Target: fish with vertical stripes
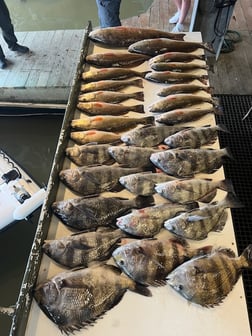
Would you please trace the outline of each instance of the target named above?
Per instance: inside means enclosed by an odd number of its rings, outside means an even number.
[[[221,247],[214,250],[208,255],[197,257],[186,262],[179,266],[168,275],[167,279],[167,283],[181,295],[189,301],[208,308],[218,305],[224,300],[231,291],[239,279],[243,269],[252,268],[252,243],[245,248],[245,249],[241,255],[237,257],[232,249]]]
[[[185,240],[172,237],[168,234],[157,238],[141,239],[130,242],[115,249],[112,255],[119,268],[135,281],[143,285],[149,285],[156,286],[165,285],[165,279],[169,272],[182,263],[196,255],[203,254],[211,251],[212,247],[208,246],[196,249],[192,249]]]

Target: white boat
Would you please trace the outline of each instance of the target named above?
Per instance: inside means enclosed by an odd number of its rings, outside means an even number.
[[[28,218],[37,208],[41,206],[45,198],[46,192],[44,188],[40,188],[38,184],[11,158],[0,148],[0,222],[0,231],[4,229],[13,222]]]

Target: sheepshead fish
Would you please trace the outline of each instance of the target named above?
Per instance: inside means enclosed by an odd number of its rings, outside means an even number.
[[[126,68],[101,68],[99,69],[93,69],[82,73],[82,80],[85,82],[91,82],[103,80],[111,80],[115,79],[116,80],[120,80],[129,78],[134,77],[140,77],[144,78],[146,74],[149,71],[141,72]]]
[[[130,145],[141,147],[152,147],[158,145],[164,141],[164,139],[170,135],[175,133],[184,128],[182,127],[174,127],[164,126],[162,127],[154,125],[155,126],[148,125],[140,128],[136,128],[125,133],[121,136],[121,142],[122,140],[125,144]]]
[[[243,269],[252,268],[252,245],[250,244],[239,257],[236,257],[234,252],[228,248],[218,248],[208,255],[198,257],[190,260],[179,266],[168,275],[167,280],[168,284],[180,294],[189,301],[196,303],[204,307],[213,307],[220,304],[230,292],[238,280]]]
[[[92,130],[92,129],[104,131],[119,131],[127,129],[134,127],[139,124],[148,125],[154,123],[155,119],[153,116],[136,117],[120,116],[111,116],[107,115],[101,116],[97,115],[92,117],[84,116],[78,119],[73,119],[71,122],[71,128],[78,130]]]
[[[85,145],[74,145],[76,146],[66,148],[65,153],[66,151],[66,156],[72,161],[79,166],[86,166],[100,164],[111,164],[115,163],[115,161],[108,152],[109,144],[89,144]]]
[[[129,67],[138,66],[150,58],[150,57],[146,55],[134,54],[127,52],[117,52],[113,51],[115,52],[94,53],[94,54],[87,55],[85,59],[86,63],[90,64],[97,67]]]
[[[135,92],[131,93],[127,93],[110,91],[96,91],[92,92],[86,93],[79,95],[78,100],[81,102],[88,102],[101,101],[111,103],[120,103],[124,101],[129,99],[133,99],[141,101],[144,101],[144,95],[143,91]]]
[[[163,112],[167,112],[178,108],[185,107],[196,104],[205,103],[203,102],[211,104],[217,108],[219,105],[218,101],[210,96],[207,96],[191,94],[187,93],[188,94],[178,94],[170,95],[152,104],[149,109],[150,112],[159,113]]]
[[[187,63],[181,62],[158,62],[151,64],[151,69],[153,69],[155,71],[173,71],[180,72],[193,70],[198,69],[202,69],[209,70],[209,67],[204,63],[206,62],[202,63],[188,62]]]
[[[196,79],[204,83],[208,77],[207,75],[203,74],[192,73],[186,72],[179,72],[171,71],[165,70],[167,71],[154,71],[150,72],[145,75],[145,79],[146,79],[153,82],[160,83],[182,83]]]
[[[159,168],[166,173],[173,176],[182,177],[189,177],[193,176],[198,173],[213,173],[217,170],[222,166],[224,157],[232,157],[226,147],[221,149],[173,149],[151,154],[150,160]]]
[[[201,85],[193,83],[181,83],[177,84],[173,84],[168,86],[166,86],[160,90],[157,94],[157,95],[162,97],[166,97],[169,95],[181,93],[194,93],[202,90],[208,93],[211,93],[211,89],[209,86],[205,85]]]
[[[213,114],[221,115],[222,113],[219,107],[215,108],[214,106],[205,108],[196,107],[192,106],[193,107],[187,108],[176,109],[166,112],[165,112],[157,116],[155,119],[158,123],[160,123],[168,125],[174,125],[180,123],[197,120],[206,115],[210,113]]]
[[[83,196],[95,195],[106,191],[116,190],[120,187],[119,180],[120,177],[129,174],[139,172],[144,169],[140,167],[136,168],[128,168],[117,166],[98,165],[96,166],[90,166],[86,167],[84,166],[73,169],[60,170],[59,177],[62,182],[73,191]]]
[[[130,290],[146,296],[151,296],[150,290],[143,286],[138,285],[134,281],[123,274],[115,267],[111,265],[93,265],[95,266],[60,273],[50,279],[38,284],[34,291],[34,297],[39,306],[49,319],[56,324],[62,333],[69,334],[92,325],[95,321],[119,302],[127,290]]]
[[[195,60],[205,60],[205,58],[204,54],[199,55],[199,54],[192,53],[186,52],[168,52],[152,57],[149,61],[150,65],[161,62],[187,62]]]
[[[162,196],[172,202],[176,202],[184,204],[194,202],[194,201],[206,203],[211,202],[216,195],[218,189],[234,193],[234,188],[232,183],[230,179],[217,180],[207,179],[194,178],[190,179],[178,179],[161,183],[157,183],[155,187],[155,191]]]
[[[120,139],[121,135],[113,132],[99,131],[101,130],[92,129],[94,130],[82,131],[78,131],[70,132],[70,138],[76,142],[78,144],[82,145],[86,144],[91,143],[103,144],[116,142]]]
[[[212,126],[194,127],[190,128],[177,132],[177,133],[170,136],[165,139],[164,142],[166,144],[171,148],[198,148],[204,145],[209,144],[213,144],[216,140],[218,135],[218,131],[228,131],[223,126],[217,125],[216,126]]]
[[[164,285],[166,276],[176,267],[182,263],[196,255],[212,251],[210,246],[197,249],[191,249],[187,243],[183,240],[178,238],[173,238],[169,235],[160,238],[140,239],[121,246],[115,249],[112,255],[117,265],[130,277],[137,282],[143,285],[150,285],[155,286]]]
[[[152,205],[154,201],[151,196],[146,197],[142,196],[131,199],[116,197],[108,197],[97,196],[93,197],[82,197],[70,199],[54,202],[52,205],[52,209],[55,215],[66,225],[85,232],[89,230],[94,231],[100,226],[111,226],[117,217],[125,213],[133,208],[142,208],[143,206]]]
[[[141,172],[120,177],[119,182],[128,190],[134,194],[139,195],[145,196],[152,195],[156,192],[155,189],[155,185],[159,183],[166,182],[170,181],[175,179],[175,178],[166,174],[162,173]]]
[[[102,80],[100,81],[83,84],[81,84],[80,89],[81,92],[85,93],[90,92],[107,90],[108,91],[116,91],[125,88],[129,86],[134,86],[136,87],[143,88],[143,80],[141,79],[132,79],[130,80]]]
[[[191,209],[195,206],[178,204],[174,203],[163,203],[163,204],[147,207],[136,210],[134,210],[130,213],[117,218],[116,225],[122,230],[130,234],[138,237],[145,238],[152,237],[158,233],[159,233],[162,228],[165,221],[175,216],[179,213],[187,211]]]
[[[109,154],[114,158],[114,160],[120,164],[121,164],[128,167],[134,167],[138,166],[143,167],[152,167],[153,165],[151,161],[150,160],[150,155],[155,152],[160,150],[156,150],[152,148],[146,147],[124,146],[110,146],[108,149]]]
[[[226,223],[228,215],[226,211],[227,208],[238,208],[242,207],[241,203],[231,194],[227,194],[227,195],[222,201],[209,204],[203,206],[197,209],[193,209],[189,211],[170,218],[164,222],[164,227],[171,232],[176,234],[185,238],[196,240],[201,240],[207,238],[209,231],[218,232],[222,231]]]
[[[121,104],[117,104],[102,102],[78,102],[77,104],[77,108],[82,111],[90,115],[96,116],[97,115],[122,115],[127,113],[131,111],[134,112],[140,113],[144,113],[144,106],[143,104],[133,105],[130,106]]]
[[[111,257],[112,253],[120,239],[126,236],[124,232],[118,229],[118,230],[109,231],[101,232],[90,232],[82,233],[84,232],[77,233],[57,239],[53,240],[47,240],[43,243],[42,248],[43,252],[56,262],[64,266],[71,268],[80,267],[78,266],[87,267],[91,263],[95,261],[103,261]]]
[[[183,40],[185,35],[184,33],[173,33],[155,29],[147,28],[134,27],[118,26],[119,27],[114,27],[100,28],[96,29],[89,33],[89,37],[92,41],[96,42],[110,46],[117,47],[127,47],[133,43],[147,38],[158,38],[163,37],[172,39]]]
[[[213,47],[206,43],[184,41],[172,40],[168,38],[149,38],[147,39],[143,39],[130,45],[128,49],[129,52],[145,54],[153,57],[159,54],[163,54],[167,52],[190,52],[194,51],[198,49],[203,49],[208,51],[214,53]]]

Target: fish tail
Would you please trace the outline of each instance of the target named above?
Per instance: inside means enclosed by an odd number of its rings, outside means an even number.
[[[209,79],[208,75],[203,75],[198,78],[200,82],[204,84],[205,85],[209,84],[208,83],[208,77]]]
[[[141,88],[145,87],[143,85],[143,80],[141,79],[135,79],[133,80],[132,80],[131,84],[137,87]]]
[[[144,101],[144,92],[143,91],[139,91],[139,92],[132,93],[131,98],[133,98],[140,101]]]
[[[247,246],[241,255],[240,258],[245,259],[245,261],[243,267],[246,268],[252,268],[252,244],[251,244]]]
[[[218,98],[216,97],[212,97],[212,103],[216,114],[223,114],[223,109]]]
[[[142,104],[137,105],[131,106],[131,111],[139,113],[145,113],[144,109],[144,105]]]
[[[140,72],[139,71],[138,75],[143,78],[145,78],[145,77],[147,74],[153,72],[149,70],[150,71]]]
[[[218,124],[217,127],[218,130],[223,132],[231,134],[231,133],[227,128],[226,126],[222,124]]]
[[[143,208],[149,206],[153,206],[155,204],[154,199],[154,197],[152,196],[142,196],[140,195],[135,198],[136,209],[137,208]]]
[[[135,288],[131,290],[134,291],[136,293],[137,293],[144,296],[151,297],[152,295],[152,294],[149,288],[146,286],[136,283],[135,284]]]
[[[186,34],[184,33],[172,33],[174,39],[177,40],[184,41],[184,38]]]
[[[231,208],[241,208],[245,206],[240,202],[240,201],[235,195],[234,193],[230,192],[228,192],[228,193],[223,201],[225,205],[226,205]]]
[[[227,147],[223,149],[224,151],[224,156],[225,156],[233,160],[234,160],[234,158],[229,148]]]
[[[155,121],[155,117],[151,116],[150,116],[143,118],[143,123],[146,125],[153,125]]]
[[[203,48],[208,51],[214,54],[215,54],[215,51],[212,44],[208,42],[204,43],[203,44]]]
[[[235,193],[235,192],[233,184],[231,180],[229,179],[225,179],[221,181],[220,184],[219,188],[222,190],[233,193],[234,195]]]

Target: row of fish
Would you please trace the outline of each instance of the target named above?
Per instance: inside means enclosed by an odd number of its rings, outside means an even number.
[[[199,173],[213,173],[222,166],[224,157],[232,157],[227,148],[219,149],[201,148],[215,143],[218,131],[228,132],[224,125],[195,127],[176,124],[198,120],[206,114],[222,113],[218,103],[212,98],[206,75],[197,74],[194,70],[207,70],[203,53],[193,53],[197,49],[212,51],[211,46],[201,43],[183,41],[185,34],[175,34],[152,29],[125,27],[95,29],[88,35],[91,41],[110,47],[128,49],[87,55],[85,59],[86,64],[96,67],[82,73],[77,107],[81,117],[70,121],[70,138],[75,144],[66,148],[65,154],[77,167],[60,170],[59,180],[77,196],[53,202],[52,211],[74,234],[60,238],[45,241],[42,247],[44,253],[56,262],[69,269],[37,285],[34,291],[34,297],[45,314],[67,335],[93,324],[105,313],[117,304],[128,290],[148,297],[152,295],[150,286],[162,286],[168,284],[190,301],[206,307],[212,307],[220,303],[228,294],[237,281],[243,268],[252,267],[252,248],[251,244],[238,258],[229,248],[215,248],[208,244],[194,249],[185,239],[205,240],[212,231],[219,232],[223,230],[228,216],[226,209],[243,206],[235,196],[232,182],[226,179],[218,181],[194,176]],[[161,99],[149,106],[148,116],[140,116],[145,113],[144,102],[144,80],[162,86],[157,95]],[[151,70],[141,71],[130,69],[147,61]],[[226,191],[226,195],[220,202],[213,202],[218,190]],[[132,197],[122,197],[115,193],[124,190],[131,193]],[[122,104],[130,98],[141,102],[131,105]],[[137,88],[133,93],[118,92],[129,87]],[[139,113],[140,117],[123,116],[130,112]],[[116,194],[112,197],[102,195],[108,191]],[[157,194],[163,201],[156,205]]]

